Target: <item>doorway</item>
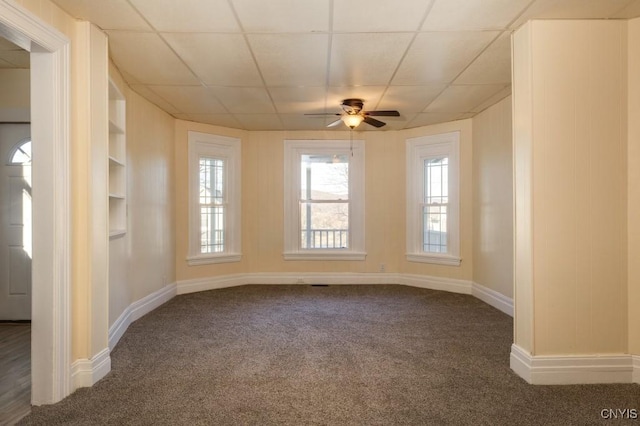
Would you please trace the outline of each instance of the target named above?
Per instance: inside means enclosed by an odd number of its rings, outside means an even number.
[[[70,257],[71,251],[69,135],[70,75],[70,43],[67,37],[12,0],[0,0],[0,35],[29,52],[31,71],[30,75],[31,97],[31,145],[33,151],[31,189],[33,235],[37,235],[32,244],[31,363],[31,404],[38,405],[58,402],[71,393],[70,368],[71,331],[70,322]]]
[[[30,124],[12,124],[0,123],[0,265],[0,322],[31,321],[31,288],[32,232],[31,149]]]

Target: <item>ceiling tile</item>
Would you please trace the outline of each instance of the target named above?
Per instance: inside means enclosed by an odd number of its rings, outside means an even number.
[[[304,32],[325,32],[329,30],[330,0],[272,0],[255,2],[255,0],[233,0],[233,4],[243,29],[248,32],[279,32],[283,33]]]
[[[489,84],[510,83],[511,79],[511,41],[510,32],[505,32],[497,39],[455,80],[454,84]]]
[[[201,123],[209,124],[218,126],[232,128],[240,128],[242,127],[232,114],[174,114],[174,118],[175,117],[179,119]]]
[[[510,26],[515,29],[530,19],[584,19],[607,18],[612,16],[617,12],[623,9],[628,4],[628,0],[565,0],[561,1],[555,0],[537,0]]]
[[[11,64],[12,68],[26,69],[30,68],[30,53],[26,51],[22,50],[12,50],[10,51],[2,51],[0,55],[3,60]]]
[[[426,31],[454,31],[477,30],[498,30],[505,29],[527,6],[532,0],[436,0],[434,5],[421,28]]]
[[[180,113],[194,114],[197,113],[203,114],[212,113],[227,113],[224,107],[215,97],[210,89],[202,86],[150,86],[149,89],[153,91],[176,107]]]
[[[205,84],[223,86],[262,86],[262,81],[244,37],[240,34],[194,34],[164,33],[163,37],[183,60]]]
[[[192,85],[197,85],[199,82],[168,46],[162,41],[158,35],[151,33],[147,33],[116,31],[108,31],[111,55],[116,65],[122,70],[132,75],[136,80],[151,85],[177,85],[181,84]]]
[[[364,32],[387,31],[417,31],[431,1],[419,0],[390,1],[386,0],[348,0],[348,1],[334,1],[333,24],[333,30],[337,32]]]
[[[326,91],[324,87],[279,87],[275,88],[268,88],[276,108],[279,113],[295,113],[299,114],[310,113],[320,113],[324,111],[325,103],[325,93]]]
[[[3,60],[0,57],[0,69],[11,69],[15,68],[15,65],[12,64]]]
[[[418,127],[431,125],[441,123],[459,120],[465,117],[464,114],[458,113],[446,113],[430,112],[428,113],[421,113],[417,114],[413,120],[409,123],[408,123],[407,127]]]
[[[476,111],[474,109],[497,93],[504,89],[505,85],[464,85],[456,86],[452,85],[443,91],[442,94],[427,107],[424,112],[459,113]]]
[[[8,40],[0,36],[0,51],[23,50],[21,48]]]
[[[94,23],[104,30],[112,29],[149,31],[151,28],[129,3],[127,0],[52,0],[59,6],[77,19],[86,20]]]
[[[398,110],[403,115],[412,113],[421,112],[445,89],[446,85],[428,85],[426,86],[389,86],[382,99],[376,108],[382,110]]]
[[[326,112],[342,112],[341,105],[343,100],[349,98],[363,99],[365,110],[375,109],[381,98],[385,89],[385,86],[353,86],[351,87],[329,87],[326,100]]]
[[[265,81],[268,86],[317,86],[326,84],[326,76],[329,36],[322,34],[261,34],[261,35],[248,35],[249,43]]]
[[[232,10],[227,0],[130,0],[133,4],[151,24],[156,30],[164,32],[222,32],[239,31],[239,27]]]
[[[388,84],[414,35],[403,33],[369,33],[367,34],[338,34],[333,36],[332,45],[330,73],[330,82],[331,86],[372,85],[384,85]]]
[[[493,105],[497,103],[508,96],[512,95],[512,87],[513,86],[509,85],[486,100],[486,101],[474,108],[474,113],[478,113]]]
[[[218,87],[210,87],[215,95],[230,113],[239,114],[261,114],[276,113],[266,89],[262,88]]]
[[[632,0],[626,7],[612,15],[611,17],[614,18],[630,19],[635,18],[640,16],[640,0]]]
[[[243,129],[250,130],[284,130],[278,114],[234,114],[235,117],[241,125]]]
[[[409,50],[392,82],[395,85],[421,85],[449,83],[500,33],[492,31],[472,32],[428,32],[419,34]]]
[[[301,114],[279,114],[285,129],[308,130],[325,130],[327,122],[333,121],[338,117],[331,117],[328,121],[327,117],[319,116],[305,116]]]
[[[171,115],[179,112],[180,111],[169,102],[161,97],[153,91],[146,86],[142,85],[137,85],[135,84],[130,86],[134,91]]]

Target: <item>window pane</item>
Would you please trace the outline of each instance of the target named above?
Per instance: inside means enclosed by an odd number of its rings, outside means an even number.
[[[220,159],[201,157],[199,163],[200,187],[199,193],[200,195],[200,204],[223,204],[225,195],[224,192],[224,160]]]
[[[436,158],[431,158],[424,161],[424,193],[423,216],[423,248],[424,252],[447,253],[447,218],[448,192],[448,156]]]
[[[10,159],[10,164],[26,164],[31,162],[31,140],[25,142],[15,149]]]
[[[225,162],[221,159],[201,157],[199,163],[200,189],[199,187],[201,251],[202,254],[223,252],[225,247],[225,210],[224,201],[225,193],[224,170]]]
[[[349,207],[348,203],[323,203],[303,202],[301,205],[301,246],[304,249],[333,248],[349,248]]]
[[[349,159],[348,155],[336,155],[301,155],[301,193],[300,198],[303,200],[349,200]]]
[[[423,227],[424,231],[423,240],[423,250],[426,252],[447,253],[447,206],[442,205],[438,206],[423,206]]]
[[[201,206],[200,210],[201,222],[201,253],[209,253],[224,252],[224,237],[225,207],[221,206]]]

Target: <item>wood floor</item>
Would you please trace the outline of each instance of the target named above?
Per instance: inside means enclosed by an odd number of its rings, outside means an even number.
[[[31,324],[10,324],[0,323],[0,425],[12,425],[30,412],[31,377],[30,364],[30,346]]]

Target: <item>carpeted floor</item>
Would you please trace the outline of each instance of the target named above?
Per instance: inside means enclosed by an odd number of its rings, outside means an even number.
[[[92,388],[81,389],[56,405],[37,407],[20,424],[57,425],[236,425],[241,424],[314,425],[438,425],[442,424],[535,425],[639,424],[637,420],[602,421],[601,409],[640,409],[640,385],[530,386],[509,370],[509,353],[512,340],[512,319],[471,296],[392,285],[388,286],[246,286],[179,296],[131,325],[112,354],[112,372]]]

